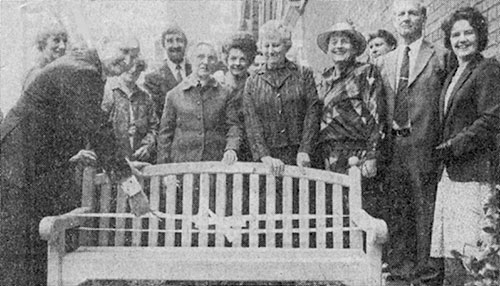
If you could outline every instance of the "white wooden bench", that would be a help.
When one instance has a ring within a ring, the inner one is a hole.
[[[123,280],[222,281],[341,281],[347,285],[381,286],[381,245],[387,238],[386,222],[370,217],[361,207],[360,173],[358,167],[352,167],[347,175],[307,168],[303,174],[298,167],[286,166],[283,178],[269,175],[267,167],[260,163],[237,163],[231,166],[218,162],[201,162],[197,163],[165,164],[146,167],[144,172],[148,178],[144,184],[152,209],[159,211],[158,216],[150,214],[138,218],[129,213],[126,195],[112,186],[105,174],[96,174],[90,167],[84,171],[82,207],[63,215],[44,218],[40,224],[40,236],[48,242],[48,286],[77,285],[87,280]],[[67,251],[67,234],[69,230],[78,232],[78,245]]]

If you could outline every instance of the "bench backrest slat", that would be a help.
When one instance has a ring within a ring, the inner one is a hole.
[[[333,231],[333,248],[343,248],[343,231],[341,231],[343,227],[343,203],[342,205],[343,200],[342,185],[332,185],[332,196],[331,200],[332,208],[332,212],[333,216],[332,223],[333,228],[338,228],[340,231]]]
[[[266,214],[268,215],[268,219],[266,221],[266,246],[273,248],[275,247],[275,242],[276,234],[274,233],[275,227],[275,220],[272,218],[275,213],[276,215],[276,182],[275,177],[271,175],[266,175]]]
[[[326,212],[326,190],[324,182],[316,182],[316,214],[318,218],[316,221],[316,240],[317,248],[326,248],[326,229],[325,231],[326,223],[326,218],[325,220]]]
[[[233,177],[233,199],[232,204],[233,210],[232,212],[233,216],[238,216],[242,215],[243,190],[243,175],[241,174],[235,174]],[[241,247],[242,235],[238,233],[239,234],[236,234],[233,240],[232,245],[234,247]]]
[[[293,182],[292,177],[283,177],[283,182],[281,190],[283,201],[283,215],[289,215],[293,214]],[[284,217],[283,222],[283,226],[284,230],[283,235],[283,248],[292,248],[292,220]]]
[[[227,203],[227,195],[226,191],[227,189],[227,174],[219,174],[216,179],[216,206],[215,213],[220,215],[227,214],[227,209],[226,211]],[[216,241],[215,243],[217,247],[223,247],[225,244],[225,236],[221,232],[217,232],[215,237]]]
[[[200,175],[199,186],[199,197],[198,195],[199,206],[197,214],[204,212],[208,209],[209,205],[209,188],[210,184],[209,175],[205,173]],[[203,247],[208,246],[208,226],[204,223],[200,223],[198,226],[199,233],[198,236],[198,245]]]
[[[127,210],[127,199],[126,195],[123,191],[120,186],[117,186],[118,189],[116,193],[116,213],[125,213]],[[115,234],[115,246],[124,246],[125,244],[125,232],[121,231],[117,231]],[[126,224],[126,219],[124,218],[116,218],[115,225],[117,230],[118,229],[124,229]]]
[[[167,175],[164,180],[165,184],[163,190],[165,190],[165,213],[174,216],[176,213],[176,204],[177,198],[176,200],[177,186],[177,179],[175,175]],[[175,219],[172,217],[166,217],[165,220],[165,229],[170,231],[165,233],[165,246],[171,247],[174,246],[175,234],[172,230],[176,229],[175,228]]]
[[[259,192],[260,194],[259,185],[259,174],[251,174],[249,177],[249,200],[248,198],[249,206],[249,215],[259,215],[259,205],[260,201]],[[250,247],[254,248],[258,247],[259,239],[258,233],[259,225],[259,220],[249,222],[249,231],[250,229],[249,241]]]
[[[192,214],[193,202],[192,196],[193,192],[192,186],[193,186],[193,174],[184,174],[182,183],[183,187],[183,214]],[[188,220],[183,220],[182,225],[182,241],[181,245],[184,247],[189,247],[192,243],[192,229],[191,227],[192,223]]]
[[[309,228],[309,221],[308,217],[309,213],[309,181],[305,179],[301,178],[299,181],[299,212],[302,216],[299,222],[300,228],[305,230]],[[299,235],[300,235],[299,239],[301,248],[307,248],[309,245],[309,232],[301,231]]]
[[[108,178],[105,184],[101,185],[100,196],[100,202],[99,204],[100,208],[100,212],[106,213],[111,211],[112,187]],[[109,242],[110,232],[108,231],[100,231],[98,234],[98,246],[108,246]],[[99,228],[104,229],[110,227],[110,218],[103,218],[99,220]]]
[[[156,176],[156,177],[151,178],[150,185],[150,205],[151,209],[156,210],[160,210],[160,194],[161,182],[160,177]],[[159,218],[154,217],[149,220],[149,229],[148,246],[158,246],[159,224]]]

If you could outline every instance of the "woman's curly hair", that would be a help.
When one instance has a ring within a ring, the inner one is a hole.
[[[469,23],[475,31],[478,38],[478,51],[481,52],[487,47],[488,43],[488,24],[486,18],[476,9],[472,7],[464,7],[457,10],[446,20],[442,23],[441,28],[444,33],[444,46],[448,49],[452,49],[450,41],[451,31],[454,25],[457,21],[464,20],[468,21]]]
[[[238,49],[242,51],[248,59],[249,63],[252,63],[257,53],[257,47],[256,42],[254,38],[250,33],[246,32],[237,32],[228,38],[222,47],[223,54],[227,63],[227,57],[231,49]]]

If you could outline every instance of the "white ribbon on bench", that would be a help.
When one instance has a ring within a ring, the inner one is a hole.
[[[196,227],[200,229],[207,229],[209,225],[215,225],[217,230],[221,232],[225,236],[228,241],[232,243],[241,233],[241,228],[245,227],[248,220],[243,217],[238,216],[224,217],[219,216],[209,209],[207,208],[199,212],[202,214],[193,217],[191,222],[194,222]]]

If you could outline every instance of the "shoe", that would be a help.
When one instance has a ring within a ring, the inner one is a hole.
[[[407,260],[404,260],[398,264],[393,266],[389,266],[388,270],[389,274],[388,279],[386,280],[390,281],[401,280],[410,281],[410,280],[412,276],[413,270],[415,267],[415,263],[411,261]]]
[[[428,263],[421,264],[414,268],[413,272],[410,278],[410,283],[414,285],[422,285],[422,286],[426,285],[430,286],[437,285],[442,285],[443,273],[442,269],[438,267],[435,263],[428,262]]]

